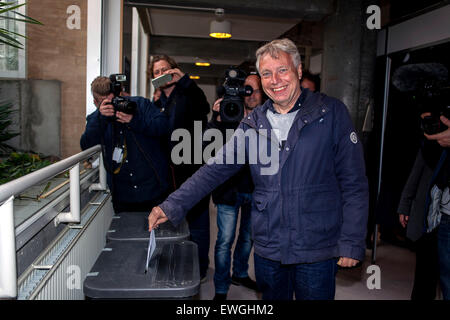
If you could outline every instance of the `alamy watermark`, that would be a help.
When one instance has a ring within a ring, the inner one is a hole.
[[[69,30],[80,30],[81,28],[81,10],[79,6],[77,5],[71,5],[67,7],[66,13],[69,15],[66,20],[66,25]]]
[[[371,265],[367,267],[366,273],[371,275],[367,278],[366,283],[366,285],[369,290],[372,290],[377,289],[377,290],[381,289],[381,270],[379,266],[377,265]]]
[[[69,290],[80,290],[81,288],[81,268],[77,265],[71,265],[67,267],[66,272],[68,276],[66,280],[66,285]]]
[[[378,30],[381,29],[381,10],[379,6],[377,5],[371,5],[367,7],[366,12],[366,13],[371,15],[367,18],[366,23],[367,28],[371,30],[376,29]]]
[[[178,143],[172,148],[171,159],[174,164],[200,164],[207,163],[208,165],[215,164],[258,164],[260,167],[260,175],[273,175],[277,173],[279,168],[279,143],[277,137],[276,130],[260,129],[257,131],[253,129],[244,130],[239,128],[235,130],[227,128],[225,137],[219,129],[208,129],[203,132],[201,121],[195,121],[193,135],[186,129],[177,129],[172,132],[171,140]]]

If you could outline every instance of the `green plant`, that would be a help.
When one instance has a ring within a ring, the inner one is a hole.
[[[12,103],[4,103],[0,105],[0,152],[5,153],[15,149],[5,143],[5,142],[20,134],[16,132],[9,132],[8,127],[13,123],[9,118],[12,113],[14,112]]]
[[[11,20],[21,22],[34,24],[38,24],[42,25],[42,23],[32,18],[22,14],[16,11],[15,10],[27,4],[26,3],[18,4],[17,1],[6,2],[0,1],[0,20]],[[4,45],[15,47],[13,48],[23,49],[23,44],[16,38],[22,38],[27,39],[27,37],[14,31],[4,28],[0,28],[0,44],[6,44]]]
[[[40,169],[51,164],[51,162],[47,160],[43,160],[38,154],[26,153],[22,153],[12,152],[9,157],[4,160],[0,162],[0,184],[5,183]]]

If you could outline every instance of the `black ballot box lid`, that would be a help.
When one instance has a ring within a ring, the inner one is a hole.
[[[94,299],[178,299],[195,296],[199,292],[200,280],[197,245],[190,241],[178,241],[180,242],[156,240],[156,247],[149,264],[148,272],[145,274],[145,265],[147,257],[147,243],[139,241],[116,241],[107,243],[85,280],[83,290],[86,297]]]
[[[114,215],[108,232],[107,233],[107,241],[148,241],[149,237],[148,224],[148,218],[149,212],[122,212]],[[160,225],[155,231],[155,237],[160,240],[171,240],[175,241],[188,239],[190,235],[189,228],[185,219],[175,228],[172,223],[168,221]]]

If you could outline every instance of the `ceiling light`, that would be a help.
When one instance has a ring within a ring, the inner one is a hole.
[[[195,61],[195,65],[197,66],[204,67],[208,67],[212,64],[206,59],[196,58]]]
[[[196,62],[195,65],[198,66],[205,67],[209,67],[210,65],[210,63],[208,62]]]
[[[190,78],[191,79],[196,80],[200,79],[200,76],[195,76],[191,75]]]
[[[222,9],[217,9],[216,8],[215,13],[218,19],[216,20],[212,20],[210,24],[210,33],[209,35],[214,38],[219,38],[221,39],[226,38],[230,38],[232,37],[231,32],[231,24],[228,20],[223,20],[224,10]]]

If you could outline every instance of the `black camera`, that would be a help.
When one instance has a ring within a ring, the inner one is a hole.
[[[450,88],[443,83],[438,81],[425,81],[418,93],[417,100],[421,113],[430,113],[430,115],[425,116],[421,121],[422,130],[427,134],[431,135],[445,131],[448,127],[440,121],[440,116],[444,116],[450,120]]]
[[[223,122],[240,122],[244,115],[244,104],[243,97],[252,95],[253,90],[251,86],[243,86],[247,75],[243,71],[237,68],[231,67],[225,71],[225,81],[218,91],[219,96],[223,96],[223,99],[220,104],[220,117]]]
[[[394,73],[392,79],[392,84],[401,92],[411,92],[418,110],[420,114],[429,113],[421,121],[421,126],[423,131],[428,134],[435,134],[446,130],[448,127],[440,121],[440,115],[450,119],[450,88],[448,80],[448,71],[446,67],[439,63],[417,63],[404,65],[398,68]]]
[[[128,114],[134,114],[138,105],[134,102],[129,100],[119,95],[123,89],[123,83],[126,82],[126,75],[122,74],[111,74],[109,78],[111,82],[110,87],[110,91],[114,94],[114,98],[110,101],[113,106],[115,112],[119,111]]]

